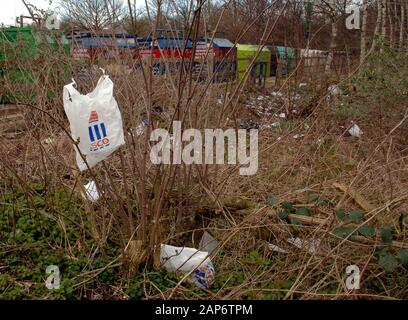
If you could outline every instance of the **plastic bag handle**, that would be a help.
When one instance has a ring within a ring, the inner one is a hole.
[[[65,86],[64,87],[64,92],[66,89],[66,91],[68,95],[68,100],[72,102],[72,97],[71,99],[72,94],[71,93],[68,89],[68,87],[72,87],[74,90],[74,84],[76,87],[76,80],[75,82],[74,78],[70,79],[72,80],[72,82]]]

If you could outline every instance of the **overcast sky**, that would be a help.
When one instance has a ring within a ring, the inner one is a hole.
[[[15,20],[16,16],[20,16],[21,14],[28,15],[28,12],[21,0],[0,0],[0,24],[2,23],[6,25],[15,25]],[[28,0],[28,2],[41,9],[54,9],[59,6],[55,3],[59,0],[51,0],[52,4],[50,6],[50,0]],[[144,5],[144,0],[136,0],[137,7],[140,7]],[[360,2],[362,0],[355,0],[356,2]]]
[[[0,24],[2,23],[6,25],[16,25],[15,20],[16,16],[20,16],[21,14],[25,15],[29,14],[22,1],[20,0],[0,0]],[[58,4],[56,3],[60,0],[28,0],[26,1],[40,9],[53,9],[58,8]],[[136,0],[136,6],[139,8],[144,5],[144,0]],[[50,6],[50,2],[52,3]]]
[[[22,15],[20,14],[28,15],[28,12],[21,0],[0,0],[0,23],[7,25],[15,25],[15,17]],[[37,7],[41,9],[55,8],[57,5],[49,5],[49,0],[29,0],[30,3]]]

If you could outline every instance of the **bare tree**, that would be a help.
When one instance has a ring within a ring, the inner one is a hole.
[[[377,38],[379,34],[382,22],[382,12],[381,7],[382,9],[382,0],[378,0],[377,3],[377,16],[375,28],[374,33],[374,37],[370,51],[373,51],[375,48],[377,44]]]
[[[366,56],[367,38],[367,34],[368,8],[368,0],[363,0],[362,7],[362,22],[361,41],[360,64],[361,62],[362,64]]]
[[[406,6],[406,2],[403,0],[401,2],[401,9],[400,28],[400,32],[399,37],[400,35],[399,42],[399,46],[402,51],[404,47],[404,33],[406,32],[405,27],[406,22],[405,18],[406,18],[405,14]]]
[[[100,31],[106,28],[115,28],[120,25],[127,12],[122,2],[118,0],[64,0],[60,2],[62,10],[62,19],[65,21],[70,23],[73,28],[95,31]]]

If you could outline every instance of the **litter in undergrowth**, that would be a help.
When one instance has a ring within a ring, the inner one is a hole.
[[[189,282],[201,288],[210,288],[215,278],[215,269],[209,257],[209,253],[192,248],[184,247],[176,247],[168,245],[161,245],[160,256],[160,262],[167,272],[175,272],[179,271],[185,274],[191,273],[189,277]]]
[[[312,254],[316,252],[320,244],[321,240],[319,239],[317,239],[305,240],[298,237],[293,237],[286,240],[291,244],[292,244],[301,249],[305,249],[306,250],[310,253],[312,253]]]
[[[281,125],[280,124],[279,122],[275,122],[271,124],[270,127],[273,128],[277,128]]]
[[[282,93],[273,91],[271,93],[272,96],[276,96],[281,97],[282,95]]]
[[[241,128],[248,130],[251,129],[259,129],[260,126],[258,122],[251,120],[241,120],[240,123]]]
[[[268,248],[272,251],[282,253],[287,253],[287,251],[281,248],[276,245],[269,243],[268,244]]]
[[[285,113],[281,113],[277,115],[279,116],[277,117],[284,119],[286,118],[286,114]]]
[[[331,85],[330,87],[329,85],[328,92],[333,96],[337,96],[341,94],[341,90],[339,86],[337,85]]]
[[[353,124],[353,125],[348,131],[349,134],[354,137],[359,138],[360,138],[363,133],[357,124]]]
[[[50,137],[45,139],[41,142],[45,145],[48,145],[54,143],[54,139]]]
[[[96,184],[94,181],[90,181],[89,183],[84,186],[86,193],[87,198],[92,202],[96,202],[99,198],[100,196],[96,186]]]
[[[295,139],[299,139],[304,137],[304,135],[302,134],[297,134],[292,137]]]
[[[147,121],[149,120],[145,119],[138,125],[140,126],[138,126],[134,129],[136,136],[141,136],[146,131],[146,127],[147,127],[149,122]]]
[[[218,247],[219,245],[218,241],[211,236],[207,231],[205,231],[200,241],[199,246],[200,250],[203,251],[208,252],[209,255],[212,255]]]

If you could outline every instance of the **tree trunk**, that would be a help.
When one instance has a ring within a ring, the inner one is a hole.
[[[334,52],[337,46],[337,34],[338,30],[336,17],[332,17],[331,32],[331,36],[330,51],[327,57],[325,69],[325,76],[329,76],[331,72],[331,68],[334,58]]]
[[[386,39],[387,33],[386,24],[387,26],[387,0],[382,0],[381,6],[382,24],[382,28],[381,35],[384,41]]]
[[[377,19],[374,33],[373,38],[371,49],[370,51],[373,51],[375,48],[377,44],[377,36],[379,35],[382,19],[382,9],[381,11],[382,5],[382,0],[378,0],[377,3]]]
[[[394,48],[394,44],[395,32],[393,18],[393,14],[391,5],[389,5],[387,9],[388,17],[389,26],[390,30],[390,37],[389,35],[390,41],[389,39],[390,47],[393,48]]]
[[[399,46],[402,52],[403,48],[404,50],[404,42],[405,24],[405,7],[406,5],[405,0],[401,0],[401,10],[400,29]]]
[[[368,11],[368,5],[367,0],[363,0],[363,4],[362,6],[363,10],[362,21],[361,42],[360,62],[362,64],[366,56],[367,40],[367,31]]]

